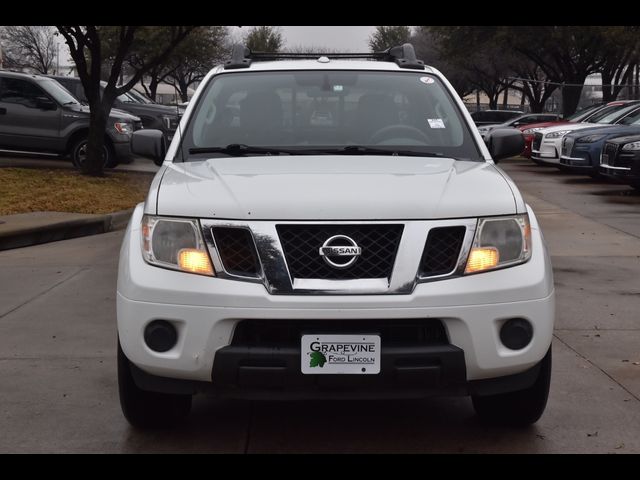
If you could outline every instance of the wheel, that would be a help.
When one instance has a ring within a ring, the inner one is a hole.
[[[549,391],[551,373],[552,357],[551,347],[540,363],[540,368],[538,377],[532,386],[524,390],[489,396],[473,396],[472,400],[475,411],[482,421],[490,424],[523,427],[534,423],[540,418],[546,407]]]
[[[87,149],[88,141],[87,137],[81,137],[75,141],[70,150],[71,157],[73,164],[76,168],[81,169],[82,165],[86,160],[87,156]],[[114,168],[118,163],[112,148],[111,148],[106,141],[103,147],[103,168]]]
[[[139,389],[135,383],[131,373],[130,362],[124,354],[118,340],[118,377],[119,393],[121,408],[125,417],[132,426],[140,428],[159,428],[176,426],[186,418],[191,411],[192,395],[186,395],[166,394],[146,391]]]

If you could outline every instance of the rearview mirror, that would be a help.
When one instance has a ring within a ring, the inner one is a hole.
[[[131,145],[131,149],[134,154],[153,160],[156,165],[160,165],[163,163],[167,148],[166,145],[166,140],[162,131],[150,129],[148,130],[137,130],[132,134]]]
[[[493,129],[485,138],[485,142],[494,161],[497,163],[499,160],[520,155],[524,150],[525,146],[524,135],[519,129],[512,128]]]

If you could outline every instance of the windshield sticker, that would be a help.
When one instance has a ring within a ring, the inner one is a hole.
[[[441,119],[428,119],[429,124],[432,129],[442,129],[446,128],[446,127],[443,120]]]
[[[342,92],[344,89],[343,85],[334,85],[333,87],[333,91],[336,92]]]
[[[435,80],[431,77],[421,77],[420,80],[422,83],[427,84],[431,84],[435,83]]]

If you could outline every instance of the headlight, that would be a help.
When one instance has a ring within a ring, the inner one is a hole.
[[[133,128],[132,124],[123,122],[115,122],[114,127],[118,133],[124,134],[128,134],[133,132]]]
[[[145,261],[152,265],[202,275],[214,276],[214,272],[209,255],[200,232],[198,220],[158,217],[145,215],[142,220],[142,251]]]
[[[578,138],[575,143],[593,143],[601,140],[605,138],[606,135],[597,135],[593,134],[595,135],[590,135]]]
[[[626,144],[622,147],[622,150],[627,151],[635,151],[640,150],[640,141],[636,142],[634,142]]]
[[[558,131],[550,133],[547,135],[546,136],[547,139],[554,139],[563,137],[565,135],[571,131],[569,130],[561,130],[563,131]]]
[[[482,218],[479,221],[472,248],[469,254],[465,271],[466,275],[524,263],[531,258],[531,232],[528,214],[514,216]]]
[[[534,127],[536,128],[531,128],[523,130],[523,134],[533,134],[539,131],[544,129],[544,127]]]

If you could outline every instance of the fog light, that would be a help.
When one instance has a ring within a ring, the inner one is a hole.
[[[166,352],[172,349],[177,344],[177,332],[174,326],[169,322],[162,320],[154,320],[145,327],[144,334],[144,338],[145,342],[150,349],[157,352]]]
[[[504,323],[500,330],[500,340],[506,347],[512,350],[519,350],[524,348],[531,342],[533,335],[533,327],[529,321],[519,318],[513,318]]]

